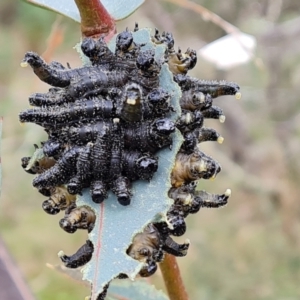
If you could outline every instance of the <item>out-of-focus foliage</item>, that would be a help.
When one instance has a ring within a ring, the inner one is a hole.
[[[40,7],[46,9],[52,10],[72,19],[75,21],[80,22],[80,15],[77,7],[74,0],[64,0],[63,2],[58,0],[23,0],[29,3]],[[102,0],[101,2],[104,6],[108,12],[115,20],[119,20],[123,19],[127,17],[135,11],[145,0]]]
[[[300,173],[299,150],[300,101],[299,18],[300,2],[296,0],[248,1],[244,0],[210,1],[196,1],[233,24],[244,32],[255,36],[258,42],[257,58],[261,58],[263,65],[252,62],[226,72],[217,70],[210,64],[201,59],[191,74],[204,79],[225,79],[239,82],[243,96],[240,102],[216,100],[226,115],[226,123],[216,129],[226,138],[222,146],[207,143],[201,147],[221,163],[223,170],[214,182],[203,182],[203,189],[221,191],[230,187],[233,193],[228,206],[219,210],[206,210],[188,218],[188,232],[184,235],[193,242],[187,257],[178,259],[191,299],[250,300],[298,299],[300,294],[300,259],[299,255],[300,237],[300,214],[298,202]],[[2,148],[3,182],[0,206],[0,233],[15,257],[38,299],[45,300],[56,300],[81,299],[90,292],[88,288],[78,285],[43,266],[43,262],[60,263],[55,254],[63,248],[66,253],[73,253],[86,237],[86,233],[78,233],[73,236],[61,231],[58,224],[59,216],[47,216],[41,209],[42,197],[30,187],[31,178],[20,168],[20,158],[32,153],[34,141],[45,139],[41,127],[29,124],[21,127],[18,123],[18,112],[24,108],[30,94],[37,91],[45,92],[48,87],[33,76],[30,69],[22,69],[18,66],[26,51],[33,50],[41,54],[53,44],[47,42],[51,29],[55,37],[60,34],[63,42],[53,50],[49,59],[70,63],[72,67],[80,66],[81,62],[72,47],[79,41],[79,24],[62,18],[57,19],[55,14],[15,1],[3,0],[0,4],[0,64],[0,115],[4,115]],[[176,45],[184,50],[188,47],[197,49],[225,34],[222,29],[211,23],[205,22],[195,13],[163,1],[148,1],[128,19],[117,24],[121,30],[128,26],[132,29],[136,20],[143,27],[147,26],[171,31],[176,39]],[[156,285],[162,286],[160,275],[156,274],[153,279]]]
[[[249,35],[241,32],[241,33],[228,34],[210,43],[199,49],[198,54],[201,55],[203,59],[208,61],[214,63],[216,67],[222,70],[227,70],[249,62],[253,57],[254,53],[256,49],[256,41],[254,36]]]
[[[2,183],[2,173],[1,158],[1,148],[2,132],[2,118],[0,115],[0,195],[1,197]]]

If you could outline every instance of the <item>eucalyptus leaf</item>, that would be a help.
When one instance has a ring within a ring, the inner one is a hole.
[[[120,274],[127,274],[132,281],[144,265],[125,254],[127,249],[131,243],[135,234],[142,231],[145,226],[150,223],[164,220],[166,213],[173,202],[168,196],[168,192],[171,187],[170,174],[174,165],[176,155],[182,143],[183,138],[180,132],[176,131],[173,135],[173,144],[172,149],[167,148],[160,150],[157,154],[159,161],[158,170],[154,175],[150,182],[144,181],[137,181],[133,183],[132,190],[133,194],[130,206],[123,206],[119,204],[115,195],[110,192],[108,198],[100,204],[94,203],[91,199],[89,190],[84,190],[82,195],[77,198],[77,205],[88,205],[94,210],[97,216],[95,226],[89,236],[94,246],[94,250],[92,258],[88,264],[83,268],[83,279],[89,281],[92,285],[92,300],[96,299],[98,295],[102,292],[105,285]],[[181,95],[181,91],[177,84],[173,81],[173,76],[166,63],[161,67],[160,80],[160,85],[171,94],[171,102],[174,109],[171,116],[172,119],[176,119],[180,114],[179,100]],[[143,29],[133,33],[135,43],[145,43],[145,49],[155,48],[155,59],[160,62],[163,61],[164,50],[164,45],[156,45],[151,42],[150,30]]]
[[[168,197],[168,192],[171,187],[170,174],[175,163],[175,159],[183,141],[183,137],[177,129],[173,136],[173,144],[171,149],[169,148],[162,149],[156,154],[159,159],[158,170],[154,175],[150,182],[146,181],[139,181],[133,182],[132,187],[133,195],[129,206],[123,206],[119,204],[116,197],[113,193],[109,192],[108,198],[100,204],[93,202],[91,198],[89,189],[85,189],[80,197],[78,196],[76,202],[77,206],[86,205],[92,208],[96,215],[96,220],[94,228],[89,234],[89,238],[92,242],[94,246],[94,250],[92,258],[88,264],[82,269],[83,275],[83,279],[91,283],[92,287],[92,300],[96,299],[106,285],[120,274],[125,274],[133,281],[143,266],[143,264],[129,257],[126,252],[135,234],[142,231],[149,223],[154,222],[164,221],[166,217],[166,213],[174,201]],[[179,101],[181,95],[181,91],[179,87],[173,80],[173,74],[168,70],[168,65],[163,63],[159,77],[160,86],[170,93],[171,97],[171,103],[174,110],[169,117],[174,120],[180,116],[181,112]],[[144,44],[143,49],[155,49],[155,58],[157,62],[164,63],[165,44],[156,45],[151,42],[151,31],[148,29],[142,29],[133,33],[134,41],[139,44]],[[37,148],[29,164],[31,164],[42,158],[41,150]],[[109,46],[114,52],[114,38]],[[80,52],[81,48],[77,45],[76,49]],[[152,298],[155,299],[166,299],[164,298]],[[86,59],[83,64],[87,64]]]
[[[114,280],[111,284],[109,288],[107,298],[112,300],[117,299],[144,300],[170,300],[161,290],[157,290],[153,285],[151,285],[144,280],[138,280],[134,282],[127,280]]]
[[[77,22],[81,21],[79,12],[74,0],[24,0],[26,2],[45,9],[56,12],[60,14],[70,18]],[[132,14],[138,7],[142,5],[145,0],[101,0],[101,2],[113,19],[117,21],[125,18]]]
[[[142,280],[131,281],[127,279],[121,279],[123,280],[116,279],[111,282],[106,299],[109,300],[117,300],[121,299],[140,300],[140,299],[147,300],[166,300],[170,299],[160,290],[157,290],[154,285],[149,284],[146,280],[140,279]],[[51,269],[59,272],[76,281],[81,284],[85,284],[88,285],[88,282],[82,280],[82,274],[79,268],[75,269],[68,268],[63,265],[52,265],[47,262],[46,266]]]

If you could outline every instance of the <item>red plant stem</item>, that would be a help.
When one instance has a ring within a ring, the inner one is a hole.
[[[166,254],[163,261],[159,264],[165,284],[170,300],[188,300],[188,296],[186,291],[181,277],[180,272],[176,259],[173,255],[167,254]]]
[[[101,0],[75,0],[77,6],[79,10],[81,18],[81,31],[83,37],[90,37],[97,38],[100,36],[105,36],[105,40],[108,41],[116,32],[116,28],[114,19],[110,15],[100,1]]]

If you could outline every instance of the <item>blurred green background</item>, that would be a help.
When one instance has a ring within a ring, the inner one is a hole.
[[[229,187],[233,192],[228,205],[221,209],[202,210],[196,215],[189,216],[187,233],[179,241],[189,238],[192,244],[187,257],[178,259],[190,299],[213,300],[265,299],[292,300],[300,299],[300,224],[299,185],[300,175],[299,144],[300,126],[300,42],[300,2],[296,0],[263,0],[259,1],[233,0],[220,1],[214,0],[195,0],[243,31],[256,37],[257,45],[255,60],[226,71],[217,69],[210,63],[200,58],[191,75],[205,79],[224,79],[238,82],[241,87],[242,100],[237,101],[232,97],[217,98],[214,103],[223,108],[226,118],[225,125],[212,120],[205,125],[216,128],[226,140],[222,145],[208,143],[200,145],[204,152],[212,156],[221,163],[223,170],[214,181],[202,181],[200,187],[210,192],[222,193]],[[78,232],[74,235],[67,234],[59,228],[58,222],[61,216],[51,216],[44,213],[41,207],[43,198],[31,186],[32,177],[24,172],[20,165],[20,157],[32,155],[33,144],[46,139],[43,130],[34,124],[19,125],[18,112],[28,107],[28,96],[35,92],[47,92],[48,86],[38,80],[30,68],[22,69],[20,63],[26,51],[35,51],[48,59],[70,64],[73,68],[81,65],[77,52],[71,48],[80,40],[80,26],[74,22],[55,14],[18,1],[2,0],[0,6],[0,116],[4,117],[3,126],[2,155],[3,179],[0,206],[0,233],[20,267],[37,299],[44,300],[82,299],[89,294],[89,289],[46,267],[45,263],[58,264],[57,251],[62,250],[69,254],[74,253],[87,237],[86,232]],[[164,1],[148,0],[143,6],[126,20],[118,22],[119,32],[126,27],[133,28],[135,21],[142,27],[156,27],[173,33],[177,47],[197,49],[225,35],[224,31],[214,23],[204,21],[197,13]],[[161,276],[158,271],[151,279],[158,287],[163,288]]]

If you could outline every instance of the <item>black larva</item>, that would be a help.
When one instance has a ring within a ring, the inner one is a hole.
[[[82,206],[78,207],[77,208],[75,203],[74,203],[68,207],[65,211],[65,216],[59,222],[60,227],[67,232],[72,233],[73,233],[79,229],[83,229],[88,230],[89,233],[93,228],[95,223],[95,221],[96,217],[94,212],[91,208],[87,206]]]
[[[34,161],[29,157],[22,158],[22,166],[28,173],[37,174],[32,183],[41,193],[50,198],[43,202],[43,209],[51,215],[65,209],[65,215],[60,221],[60,226],[69,233],[73,233],[78,229],[93,230],[96,218],[94,211],[88,206],[76,206],[75,197],[85,188],[89,188],[92,200],[97,203],[104,201],[109,190],[113,192],[121,205],[129,205],[132,195],[131,184],[138,179],[150,181],[157,171],[159,163],[156,152],[165,147],[171,147],[174,130],[180,130],[184,141],[177,155],[174,168],[170,175],[172,187],[169,191],[169,196],[174,202],[160,223],[149,223],[143,231],[135,236],[126,253],[133,258],[144,263],[139,275],[146,277],[153,274],[166,253],[178,256],[186,255],[190,243],[177,244],[170,235],[181,236],[186,232],[185,218],[190,214],[196,213],[203,207],[220,207],[226,204],[230,194],[230,189],[220,195],[195,190],[198,180],[213,178],[222,170],[219,163],[199,150],[198,144],[207,141],[216,141],[222,144],[223,138],[212,128],[203,127],[206,118],[226,120],[221,108],[213,105],[214,98],[225,95],[234,95],[240,99],[239,86],[235,83],[223,81],[206,81],[188,76],[187,72],[197,64],[196,50],[188,49],[184,52],[174,49],[175,42],[171,33],[161,33],[156,29],[151,41],[156,44],[165,44],[166,48],[163,62],[155,61],[154,50],[144,50],[144,45],[134,42],[132,33],[127,29],[116,36],[115,53],[109,49],[103,38],[97,39],[87,38],[82,41],[81,50],[89,58],[91,65],[75,69],[66,68],[58,62],[46,63],[37,53],[27,52],[21,65],[30,65],[37,76],[43,81],[52,86],[47,93],[35,93],[29,97],[29,102],[34,108],[24,110],[19,116],[21,122],[33,122],[43,127],[48,135],[48,139],[41,144],[44,157]],[[179,104],[182,110],[180,117],[176,120],[171,120],[172,107],[170,94],[160,86],[159,75],[163,63],[167,63],[175,81],[181,90],[182,94]],[[68,256],[61,253],[60,257],[67,267],[74,268],[82,266],[91,259],[94,248],[89,239],[75,254]],[[108,286],[100,297],[104,299]],[[133,31],[139,31],[137,23]]]

